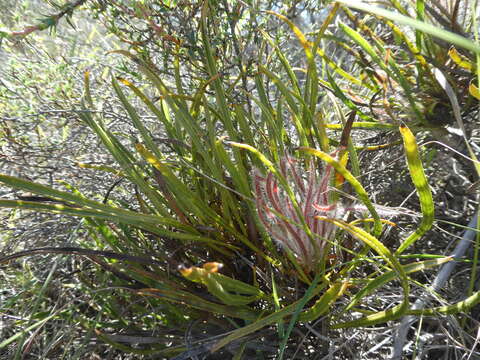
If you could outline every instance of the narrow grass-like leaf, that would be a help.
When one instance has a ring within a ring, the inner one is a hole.
[[[141,144],[137,144],[137,149],[146,160],[156,168],[160,172],[162,177],[168,184],[170,189],[175,196],[175,199],[180,205],[182,213],[192,212],[200,219],[202,223],[215,225],[217,224],[226,229],[238,240],[244,243],[258,254],[263,256],[267,259],[270,259],[244,235],[246,234],[239,233],[228,220],[229,217],[224,218],[213,210],[201,198],[178,179],[169,168],[169,167],[161,162],[145,149]],[[230,203],[226,200],[226,204]]]
[[[422,214],[422,219],[418,228],[404,240],[395,253],[400,254],[410,246],[430,229],[434,220],[434,204],[431,192],[423,167],[415,137],[408,127],[403,124],[400,129],[404,142],[404,147],[411,178],[417,191],[420,203]]]
[[[376,123],[372,117],[364,113],[350,98],[346,96],[343,90],[337,85],[337,81],[331,74],[327,72],[328,79],[331,86],[333,94],[340,99],[341,99],[346,106],[353,111],[358,114],[359,117],[366,122],[372,121],[372,123]]]
[[[424,0],[417,0],[416,3],[416,10],[417,18],[420,22],[424,22],[425,18],[425,5]],[[420,52],[422,52],[422,41],[424,36],[423,32],[417,29],[415,35],[416,41],[416,45]]]
[[[394,269],[397,274],[403,290],[403,302],[391,309],[386,311],[382,311],[354,321],[334,325],[334,328],[349,327],[366,326],[389,321],[401,317],[409,307],[409,287],[408,278],[403,268],[400,264],[396,256],[375,237],[371,235],[362,229],[347,223],[340,220],[331,219],[322,217],[322,220],[330,222],[351,234],[352,236],[361,241],[376,252]]]
[[[84,207],[97,210],[103,213],[126,218],[131,217],[134,219],[153,224],[162,224],[183,227],[181,224],[174,220],[153,215],[141,214],[115,207],[107,205],[91,200],[85,198],[79,195],[54,189],[46,186],[11,176],[0,174],[0,182],[13,188],[20,189],[55,199],[65,202],[70,203],[74,206]],[[6,201],[16,201],[14,200],[3,200]],[[39,203],[31,203],[40,205]]]
[[[208,153],[207,148],[201,141],[204,137],[203,131],[186,106],[179,102],[162,81],[142,60],[127,52],[123,51],[117,51],[117,53],[129,57],[138,64],[141,69],[153,83],[162,94],[174,114],[175,114],[178,126],[183,125],[190,136],[194,150],[201,154],[202,160],[206,162],[208,168],[215,176],[217,180],[223,183],[223,176],[218,164],[212,156]],[[237,161],[236,166],[230,166],[229,169],[233,171],[232,177],[239,187],[245,193],[249,193],[249,189],[248,180],[246,176],[247,172],[243,167],[243,160],[238,150],[234,150]],[[232,137],[236,137],[237,132],[234,128],[231,122],[230,113],[227,106],[220,106],[221,115],[216,115],[217,118],[221,118]],[[209,214],[209,208],[204,206],[197,207],[197,209],[203,209],[197,214],[200,218],[204,217],[201,212],[207,210],[206,214],[210,215],[211,219],[215,219],[215,223],[221,223],[235,234],[237,231],[233,229],[232,224],[227,224],[218,214]],[[212,83],[216,89],[220,86],[213,57],[208,51],[210,45],[208,45],[207,56],[212,74]],[[192,199],[178,194],[186,193],[180,190],[183,185],[176,181],[175,183],[171,182],[174,186],[172,190],[177,194],[177,202],[184,204]],[[259,254],[264,254],[256,247],[242,234],[238,234],[237,238],[245,243]],[[218,94],[218,98],[219,104],[226,104],[225,95]],[[227,161],[232,162],[228,157],[224,157],[220,163],[221,164]],[[237,212],[239,207],[233,207]],[[244,224],[243,220],[237,223]],[[226,193],[222,192],[222,197]],[[185,211],[188,206],[184,206]],[[175,180],[170,177],[171,181]]]
[[[183,88],[181,71],[180,66],[179,56],[175,56],[173,63],[175,82],[177,91],[180,96],[178,100],[182,103],[183,107],[187,107],[187,103],[185,101],[185,92]]]
[[[18,339],[26,334],[30,331],[38,327],[43,325],[50,320],[59,315],[57,314],[59,313],[54,313],[33,324],[21,331],[15,334],[4,340],[0,343],[0,349],[4,348],[13,342],[18,340]]]
[[[192,117],[196,117],[198,113],[206,91],[208,86],[214,81],[218,79],[220,77],[220,73],[207,80],[202,82],[195,94],[194,96],[194,100],[192,104],[190,110],[191,115],[192,113]]]
[[[293,122],[299,137],[299,142],[304,146],[308,146],[309,143],[308,140],[309,129],[305,127],[301,119],[302,115],[300,109],[295,100],[296,99],[301,107],[304,108],[307,106],[302,97],[294,93],[289,89],[285,85],[283,81],[271,71],[259,64],[259,70],[263,73],[274,82],[277,87],[280,91],[285,97],[286,102],[290,108]]]
[[[321,276],[318,271],[312,282],[309,286],[302,299],[299,300],[296,308],[290,320],[289,325],[287,329],[283,339],[279,346],[279,351],[278,360],[282,360],[284,353],[290,334],[293,329],[295,324],[297,321],[301,311],[307,302],[311,295],[311,294],[316,288]],[[326,293],[325,294],[320,298],[324,298]]]
[[[167,356],[171,357],[176,355],[184,350],[183,348],[179,348],[155,349],[151,348],[147,349],[141,349],[130,346],[124,344],[114,340],[113,337],[106,334],[97,329],[94,329],[95,335],[97,338],[106,344],[110,345],[112,348],[128,354],[133,354],[147,356],[153,356],[157,357],[162,356]],[[142,342],[139,339],[138,342]]]
[[[222,82],[217,76],[218,72],[210,43],[210,37],[208,33],[207,19],[208,15],[208,2],[206,1],[203,5],[201,15],[200,28],[202,36],[201,36],[207,68],[211,77],[215,78],[212,82],[216,100],[220,114],[219,120],[224,124],[230,139],[237,141],[239,133],[233,121],[226,97]],[[248,175],[246,170],[243,166],[243,157],[241,153],[238,149],[233,149],[233,154],[236,161],[236,166],[235,173],[232,173],[232,177],[237,181],[243,184],[248,184]]]
[[[307,40],[305,36],[297,26],[286,17],[277,13],[273,11],[268,11],[266,12],[277,17],[289,25],[289,26],[294,33],[304,49],[311,55],[311,50],[313,45],[314,44]],[[362,86],[366,86],[362,82],[338,66],[335,61],[329,58],[322,49],[317,47],[316,50],[317,54],[324,59],[331,69],[349,81],[353,83]]]
[[[398,278],[397,272],[392,270],[385,273],[375,278],[368,283],[365,287],[358,291],[345,308],[342,313],[346,312],[354,307],[365,296],[373,293],[377,289],[385,284]],[[413,263],[402,266],[405,273],[408,274],[420,271],[440,265],[452,260],[452,257],[443,257],[437,259],[429,260],[418,262]]]
[[[175,189],[175,193],[180,195],[180,201],[182,197],[189,197],[189,207],[188,205],[189,212],[193,212],[202,219],[204,214],[211,213],[205,204],[197,205],[200,201],[197,198],[196,194],[176,178],[172,171],[169,168],[169,166],[163,163],[151,153],[141,144],[136,144],[136,149],[147,162],[155,167],[154,176],[163,195],[168,203],[169,207],[177,213],[184,223],[187,223],[184,213],[186,212],[185,206],[179,207],[176,201],[170,192],[169,185],[170,185]]]
[[[266,125],[268,133],[268,137],[266,140],[270,145],[272,158],[278,161],[279,154],[284,153],[284,147],[282,135],[283,126],[280,126],[276,120],[276,116],[281,118],[281,113],[275,112],[268,100],[264,86],[260,76],[258,74],[255,78],[255,82],[259,98],[252,97],[253,101],[258,105],[261,110],[262,122]],[[254,143],[249,143],[250,145],[254,145]]]
[[[197,309],[209,312],[252,321],[258,318],[259,314],[247,307],[231,306],[224,305],[205,300],[198,296],[189,293],[185,291],[181,291],[177,290],[175,291],[164,289],[148,288],[134,291],[138,294],[157,297],[171,302],[183,304],[191,307]]]
[[[343,0],[336,0],[339,2],[349,7],[375,14],[379,16],[384,17],[398,23],[410,26],[414,28],[439,38],[444,41],[450,42],[464,48],[472,51],[476,53],[480,53],[480,46],[474,42],[464,37],[430,24],[416,20],[407,16],[397,13],[378,7],[366,4],[360,1],[355,1],[355,2]]]
[[[240,143],[228,141],[229,142],[225,142],[230,145],[248,150],[256,155],[260,160],[268,169],[270,171],[276,175],[278,174],[278,172],[275,167],[273,163],[265,157],[262,153],[252,146],[247,144]]]
[[[360,318],[356,320],[334,324],[330,327],[333,329],[351,328],[375,325],[389,321],[395,320],[407,314],[408,312],[403,303],[384,311],[377,312],[373,314]]]
[[[377,65],[400,84],[403,90],[405,96],[408,100],[419,121],[424,122],[424,118],[419,109],[412,95],[412,88],[409,82],[396,62],[391,54],[387,54],[386,49],[381,48],[382,55],[384,55],[385,61],[380,57],[366,39],[363,38],[360,33],[343,23],[339,23],[342,30],[354,41],[366,51]]]
[[[234,331],[230,334],[221,340],[214,344],[212,348],[212,353],[220,349],[235,340],[243,337],[264,327],[282,320],[285,317],[291,314],[298,309],[299,302],[306,299],[302,299],[286,307],[248,325]],[[312,298],[320,292],[326,286],[322,284],[316,287],[307,297],[307,301]]]
[[[181,137],[177,133],[170,120],[161,109],[160,109],[139,89],[135,85],[129,81],[121,78],[117,78],[121,83],[129,88],[140,100],[144,102],[147,107],[153,112],[162,123],[165,127],[166,134],[171,138],[177,139]],[[183,153],[180,150],[179,153]]]
[[[410,40],[406,34],[391,21],[386,21],[387,24],[397,36],[401,38],[401,39],[405,44],[408,48],[411,54],[416,58],[418,62],[421,67],[421,72],[423,73],[427,72],[430,77],[432,75],[429,69],[427,60],[425,58],[419,50]]]
[[[301,92],[300,88],[299,81],[286,57],[282,51],[279,47],[264,30],[260,30],[263,36],[269,43],[273,48],[285,70],[292,84],[293,90],[298,96],[301,96]]]
[[[85,163],[79,162],[77,162],[74,164],[81,168],[89,169],[93,169],[99,171],[107,172],[116,175],[116,176],[125,177],[125,174],[119,170],[107,165],[96,165]]]
[[[203,241],[213,245],[216,243],[229,247],[236,248],[224,242],[200,236],[197,230],[190,226],[185,225],[169,217],[163,217],[138,213],[120,208],[111,206],[87,199],[77,194],[56,190],[43,185],[27,181],[22,179],[0,174],[0,182],[11,187],[28,191],[67,203],[66,205],[56,204],[50,204],[17,200],[2,200],[0,203],[2,207],[32,209],[84,217],[93,217],[107,219],[116,222],[121,222],[137,226],[156,234],[182,240]],[[158,226],[169,226],[186,232],[171,231]],[[73,206],[68,206],[69,202]]]
[[[206,286],[211,294],[218,298],[227,305],[242,306],[262,298],[266,295],[256,287],[212,271],[206,269],[204,264],[203,268],[196,267],[184,268],[180,269],[180,273],[186,278],[192,281],[201,283]]]
[[[278,294],[277,284],[276,283],[273,272],[272,272],[271,276],[272,290],[272,294],[273,302],[275,306],[275,311],[279,311],[281,309],[280,300]],[[277,324],[279,338],[284,338],[285,332],[283,319],[280,319]]]
[[[100,119],[94,119],[90,113],[81,113],[80,116],[92,129],[101,139],[104,145],[113,156],[122,168],[124,172],[133,183],[137,185],[153,204],[157,212],[165,216],[167,215],[163,201],[159,195],[145,179],[145,175],[142,170],[138,166],[131,153],[115,138],[111,132],[107,130]]]
[[[139,132],[143,140],[146,144],[150,151],[160,158],[161,156],[160,152],[158,148],[155,144],[149,130],[145,127],[143,122],[140,118],[135,109],[130,103],[124,94],[119,85],[116,79],[112,75],[112,82],[113,88],[118,97],[129,116],[134,126]],[[127,79],[118,78],[118,80],[127,86],[132,85]],[[141,95],[137,93],[136,96]]]
[[[298,320],[302,322],[313,321],[328,311],[333,302],[337,299],[344,294],[348,286],[348,282],[336,282],[318,299],[312,307],[306,310],[300,314]]]
[[[215,164],[201,140],[203,139],[204,133],[196,120],[192,115],[187,107],[183,105],[183,103],[178,101],[178,97],[172,92],[152,69],[142,60],[129,52],[122,50],[118,50],[113,52],[127,57],[136,63],[141,71],[142,71],[162,95],[166,103],[175,116],[176,121],[175,123],[177,135],[182,132],[181,127],[184,128],[190,137],[191,142],[195,151],[199,153],[210,168],[214,168]]]
[[[391,130],[396,129],[399,127],[397,125],[393,124],[374,122],[354,122],[352,125],[353,128],[355,128],[373,130]],[[326,124],[327,129],[337,130],[341,130],[344,126],[341,124]]]
[[[475,292],[475,293],[464,300],[451,305],[430,308],[413,310],[415,309],[407,310],[406,314],[410,315],[429,316],[436,316],[439,314],[448,315],[461,313],[465,313],[469,310],[476,305],[480,303],[480,291]]]
[[[218,247],[225,247],[233,249],[238,249],[237,247],[219,240],[213,239],[199,235],[197,230],[191,227],[187,227],[181,223],[171,219],[148,215],[141,214],[113,207],[110,213],[95,210],[78,208],[57,204],[50,204],[16,200],[0,200],[0,207],[13,208],[41,211],[73,216],[98,218],[118,223],[123,223],[132,225],[158,235],[180,240],[204,242],[211,245],[220,252],[229,254]],[[165,225],[173,226],[177,229],[183,228],[184,232],[174,231],[168,230],[158,225]]]

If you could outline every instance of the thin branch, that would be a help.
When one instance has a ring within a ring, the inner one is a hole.
[[[63,8],[59,13],[52,15],[40,20],[38,24],[26,27],[22,30],[9,32],[3,32],[3,37],[14,38],[23,38],[36,31],[42,31],[49,28],[57,26],[58,22],[62,18],[66,15],[71,16],[72,12],[78,7],[84,4],[88,0],[77,0],[70,3],[66,3],[62,8]]]

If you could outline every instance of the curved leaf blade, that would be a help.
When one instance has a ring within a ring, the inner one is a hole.
[[[402,243],[397,250],[395,254],[400,254],[428,231],[432,227],[434,219],[434,206],[432,194],[425,174],[415,137],[408,127],[405,125],[400,126],[400,132],[403,138],[408,167],[412,181],[414,184],[419,197],[422,215],[423,216],[419,227],[409,236]]]

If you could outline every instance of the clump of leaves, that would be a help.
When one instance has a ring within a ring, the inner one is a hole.
[[[363,120],[395,123],[399,119],[427,128],[438,127],[454,123],[453,107],[444,87],[435,75],[435,71],[441,71],[456,93],[463,113],[467,114],[475,109],[475,103],[469,93],[469,75],[464,71],[459,69],[449,55],[449,42],[453,42],[461,51],[461,56],[471,59],[475,58],[471,51],[479,53],[480,47],[466,37],[473,25],[470,6],[459,5],[461,1],[452,2],[447,9],[439,2],[418,2],[414,5],[393,1],[388,1],[384,8],[376,7],[361,3],[356,4],[340,1],[342,5],[337,11],[343,11],[349,21],[338,20],[339,30],[334,38],[360,69],[360,82],[344,73],[337,65],[331,69],[341,75],[348,85],[330,78],[328,86],[348,107],[356,110]],[[416,31],[410,31],[400,24],[404,24],[414,27]],[[416,19],[405,15],[415,13]],[[347,36],[339,41],[338,35]],[[363,11],[359,13],[350,9]]]
[[[180,63],[176,58],[174,75],[169,83],[150,62],[124,50],[114,52],[132,60],[149,85],[147,90],[126,79],[112,75],[112,86],[136,130],[134,137],[113,132],[104,118],[90,111],[95,105],[90,90],[89,73],[85,77],[85,96],[80,117],[97,135],[116,161],[116,167],[95,167],[100,171],[113,172],[127,183],[125,189],[135,194],[131,203],[89,199],[70,186],[64,191],[0,174],[2,184],[46,197],[51,201],[0,200],[0,206],[66,214],[85,218],[92,236],[110,251],[66,248],[61,251],[89,258],[103,271],[111,274],[111,282],[145,302],[139,308],[128,306],[128,319],[118,310],[121,305],[115,295],[102,301],[96,318],[82,319],[85,327],[93,329],[102,340],[124,351],[140,354],[172,356],[181,353],[187,356],[219,351],[232,342],[239,346],[237,357],[256,353],[247,349],[248,337],[265,328],[268,337],[279,332],[281,358],[285,352],[290,333],[297,321],[308,322],[330,312],[332,328],[367,326],[397,319],[407,314],[452,313],[468,309],[480,301],[480,292],[457,304],[418,311],[410,309],[410,274],[445,263],[450,258],[438,258],[404,264],[399,257],[432,227],[434,204],[414,135],[406,125],[399,126],[410,174],[420,199],[422,219],[416,230],[404,238],[395,252],[380,242],[383,222],[358,176],[358,157],[350,135],[353,117],[341,125],[326,123],[316,107],[322,84],[352,108],[352,103],[339,88],[333,76],[319,80],[315,55],[319,50],[324,60],[332,66],[318,46],[324,31],[334,16],[328,17],[318,38],[312,43],[290,22],[305,51],[307,65],[305,82],[300,81],[277,43],[264,33],[265,42],[272,45],[272,57],[276,57],[285,77],[259,64],[255,78],[256,92],[249,94],[257,108],[251,112],[245,104],[238,105],[231,89],[242,76],[227,84],[218,69],[216,54],[210,40],[209,25],[216,21],[205,1],[200,22],[202,51],[200,61],[208,74],[191,95],[183,87]],[[145,331],[137,321],[147,314],[158,321],[145,322],[152,333],[160,326],[165,329],[167,341],[158,346],[126,346],[107,333],[113,323]],[[384,285],[395,280],[400,284],[397,304],[387,309],[377,309],[359,318],[354,316],[365,297],[374,294]],[[342,216],[347,210],[329,186],[339,186],[345,181],[349,184],[372,218],[350,221]],[[192,330],[192,322],[205,324],[205,318],[216,323],[217,335],[228,334],[220,338],[205,338],[205,331],[197,331],[196,347],[185,346],[185,334]],[[339,246],[346,233],[358,244],[348,249],[352,259],[332,265],[326,262],[332,246]],[[125,88],[153,114],[163,133],[161,139],[142,119]],[[331,152],[331,140],[327,133],[328,124],[344,128],[337,159]],[[289,289],[299,283],[297,297],[289,295]],[[27,252],[0,259],[6,261],[33,253]],[[278,252],[272,241],[280,242],[286,251]],[[337,76],[353,76],[336,67]],[[274,89],[277,97],[273,102],[267,94]],[[368,273],[363,279],[356,278],[357,273]],[[311,158],[324,165],[319,170]],[[291,322],[286,332],[283,326],[285,320]],[[348,156],[352,164],[352,173],[347,167]],[[338,109],[339,118],[344,119],[343,109]],[[356,292],[347,293],[348,287],[355,287]],[[295,151],[297,158],[284,155]],[[367,88],[380,86],[366,83]]]

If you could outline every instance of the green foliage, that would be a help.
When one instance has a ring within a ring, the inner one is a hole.
[[[270,11],[258,24],[256,17],[262,9],[242,3],[204,2],[202,6],[164,1],[157,7],[147,2],[134,2],[133,6],[94,4],[95,15],[108,21],[107,28],[131,48],[110,51],[128,61],[121,68],[110,71],[111,88],[128,119],[130,131],[115,129],[99,108],[89,70],[84,73],[84,94],[74,113],[94,132],[116,164],[80,165],[110,175],[115,173],[123,191],[131,193],[128,202],[117,198],[91,199],[71,184],[63,183],[64,190],[0,173],[0,183],[14,189],[31,192],[40,198],[0,200],[0,207],[54,213],[82,218],[90,240],[83,242],[84,248],[38,249],[0,258],[0,263],[41,252],[80,255],[94,264],[96,280],[81,275],[79,289],[87,293],[94,309],[74,316],[75,305],[23,322],[27,333],[51,320],[71,317],[90,333],[122,352],[170,357],[191,351],[183,345],[183,335],[207,318],[224,338],[204,341],[199,352],[222,351],[229,343],[243,341],[260,329],[274,325],[278,327],[279,358],[285,356],[293,327],[325,316],[332,329],[368,326],[395,320],[407,315],[454,314],[467,311],[480,301],[479,292],[456,304],[416,311],[411,309],[412,274],[448,262],[450,258],[406,262],[402,255],[426,234],[434,224],[434,201],[414,131],[432,130],[433,135],[443,124],[434,120],[436,106],[451,106],[435,77],[435,69],[441,68],[449,79],[456,75],[447,59],[454,58],[457,65],[469,63],[446,53],[432,38],[434,25],[424,23],[429,18],[421,1],[416,5],[417,20],[372,7],[357,6],[389,20],[356,14],[338,3],[333,6],[311,42],[290,17]],[[385,212],[373,202],[369,187],[362,176],[355,135],[356,128],[395,133],[402,140],[409,175],[418,194],[422,220],[414,232],[400,240],[394,251],[381,241]],[[396,304],[388,308],[375,308],[361,318],[355,318],[365,300],[393,280],[399,284]],[[140,346],[126,345],[107,333],[107,329],[155,332],[159,327],[170,339]],[[286,23],[304,50],[304,61],[297,65],[282,46],[284,36],[280,30],[273,37],[266,32],[267,25]],[[193,20],[183,29],[174,29],[168,21],[161,25],[155,23],[156,16],[173,14],[181,20],[187,12]],[[352,56],[352,63],[336,61],[326,55],[325,47],[334,42]],[[476,52],[479,45],[444,30],[434,35]],[[462,110],[470,110],[469,86],[456,86]],[[146,28],[139,32],[117,26],[129,16]],[[362,204],[349,205],[341,194],[350,189]],[[21,331],[0,343],[0,349],[19,339],[26,340]],[[393,40],[380,36],[375,28],[382,25],[395,35]],[[50,277],[45,282],[32,309],[36,315]],[[341,12],[343,18],[337,22],[341,38],[327,30]],[[242,51],[253,45],[265,51],[243,58]],[[365,218],[353,220],[343,215],[365,209]],[[71,80],[66,98],[73,96],[78,81]],[[406,15],[410,10],[392,1],[391,7]],[[398,26],[397,22],[416,27],[412,34]],[[76,8],[63,6],[60,10],[70,17]],[[155,121],[146,123],[141,112],[148,111]],[[395,39],[407,44],[392,51]],[[152,51],[162,43],[163,49],[159,57]],[[41,20],[45,27],[56,26],[56,22]],[[339,140],[330,130],[343,130]],[[334,105],[332,113],[318,105]],[[298,298],[288,292],[298,286]],[[203,325],[206,332],[212,331],[209,322]],[[438,59],[432,66],[426,58]],[[348,244],[349,236],[357,243]]]
[[[468,21],[461,28],[459,11],[452,14],[451,22],[453,29],[442,29],[446,17],[445,10],[439,4],[437,9],[429,4],[429,13],[420,5],[413,9],[391,0],[391,6],[398,11],[396,12],[360,3],[346,6],[369,12],[380,17],[386,18],[385,22],[396,40],[397,44],[405,44],[392,51],[389,43],[376,33],[370,25],[371,19],[354,14],[349,10],[345,10],[348,17],[359,28],[353,29],[345,24],[340,23],[341,28],[353,43],[348,45],[348,51],[353,52],[357,62],[364,74],[364,82],[371,85],[374,92],[362,94],[362,100],[369,103],[371,110],[375,99],[384,103],[384,109],[391,121],[397,122],[411,118],[411,113],[415,114],[416,122],[425,127],[436,127],[451,123],[452,116],[448,116],[444,110],[450,108],[447,95],[433,75],[438,68],[447,76],[449,82],[454,86],[460,100],[462,109],[467,110],[474,105],[468,98],[468,86],[463,75],[458,73],[450,61],[445,48],[452,44],[471,50],[472,53],[464,52],[467,56],[472,57],[480,51],[479,45],[461,35],[467,34]],[[399,24],[407,25],[416,29],[415,36],[405,28],[400,28]],[[417,20],[404,16],[410,12],[417,12]],[[382,117],[373,113],[373,119],[382,121]],[[361,50],[354,50],[355,45],[360,46]],[[402,66],[406,61],[409,66]],[[468,13],[469,9],[463,9]]]

